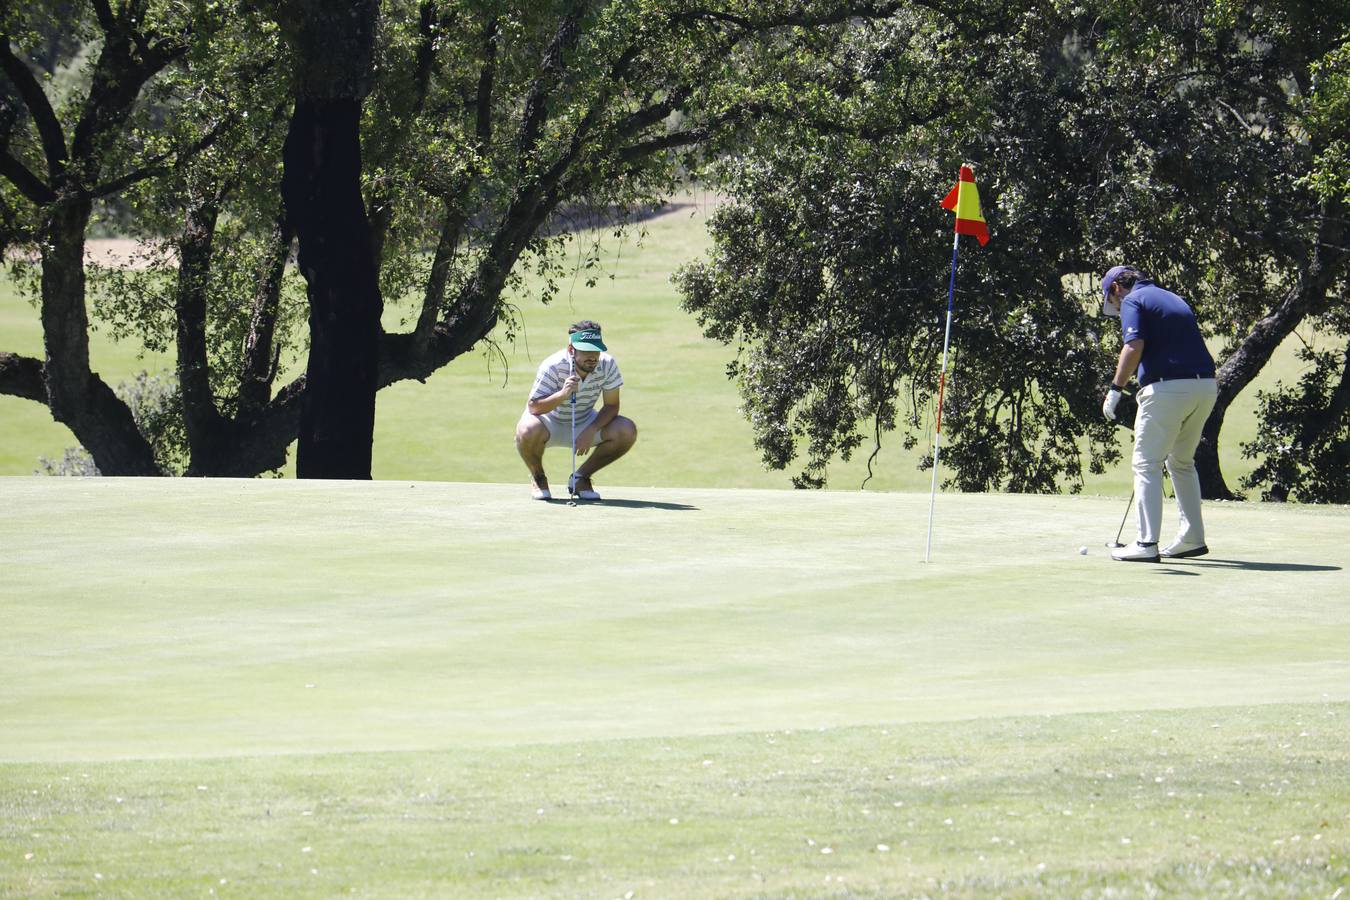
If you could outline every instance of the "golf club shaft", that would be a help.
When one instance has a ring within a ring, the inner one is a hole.
[[[576,392],[575,387],[570,397],[571,413],[571,427],[572,469],[569,481],[569,495],[576,496],[576,473],[577,469],[576,462],[577,451],[576,440]],[[574,358],[569,354],[569,374],[574,376],[575,372]]]
[[[1117,547],[1121,546],[1120,539],[1123,532],[1123,528],[1134,502],[1134,490],[1132,489],[1127,506],[1120,525],[1114,544]]]

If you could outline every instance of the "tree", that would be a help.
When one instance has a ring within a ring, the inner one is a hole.
[[[1256,439],[1244,446],[1244,455],[1261,459],[1261,463],[1243,483],[1246,488],[1264,487],[1262,498],[1282,501],[1291,497],[1306,502],[1350,502],[1350,350],[1350,311],[1344,303],[1342,282],[1342,303],[1332,305],[1316,320],[1320,333],[1339,343],[1339,351],[1304,347],[1299,355],[1311,366],[1295,387],[1278,386],[1276,390],[1261,394],[1260,431]],[[1308,186],[1322,202],[1344,211],[1350,198],[1350,51],[1350,33],[1341,32],[1340,43],[1310,67],[1312,89],[1307,99],[1307,120],[1315,159]]]
[[[239,468],[239,447],[252,448],[248,465],[280,466],[293,433],[298,392],[281,392],[263,411],[250,404],[259,384],[268,393],[273,347],[262,341],[242,371],[228,371],[242,382],[236,420],[216,410],[212,355],[239,333],[241,272],[253,258],[235,239],[224,252],[215,242],[223,211],[236,239],[250,231],[249,204],[225,206],[226,197],[245,195],[255,206],[270,192],[257,190],[258,173],[246,162],[269,159],[281,88],[275,27],[251,12],[218,4],[124,3],[115,13],[105,1],[88,4],[37,4],[3,10],[0,49],[9,92],[3,124],[3,233],[5,245],[37,249],[46,354],[43,361],[0,352],[0,390],[46,404],[71,427],[99,470],[108,474],[154,474],[171,469],[190,450],[189,472],[196,474],[254,474]],[[140,339],[150,349],[178,348],[177,389],[168,396],[137,390],[138,397],[157,396],[153,409],[142,410],[120,399],[88,366],[89,306],[114,337]],[[150,241],[148,274],[86,271],[82,250],[92,217],[117,202],[133,233]],[[280,292],[280,266],[288,250],[280,247],[262,269],[250,336],[269,332]],[[34,53],[54,31],[71,35],[72,58]],[[63,68],[71,97],[63,102],[47,92]],[[102,48],[86,66],[84,47]],[[79,416],[66,411],[74,396]]]
[[[718,250],[710,264],[684,274],[685,298],[712,336],[740,344],[742,391],[768,465],[784,467],[804,437],[810,458],[798,484],[818,484],[831,453],[845,455],[860,444],[859,423],[870,418],[878,436],[897,422],[885,389],[911,396],[906,439],[913,442],[927,386],[936,383],[937,300],[946,292],[941,253],[927,236],[944,230],[936,205],[962,158],[975,161],[995,242],[963,256],[958,314],[957,384],[944,420],[952,425],[951,482],[966,489],[1053,490],[1063,478],[1076,487],[1080,439],[1094,469],[1115,458],[1092,419],[1099,393],[1089,372],[1105,377],[1119,337],[1084,314],[1099,306],[1093,275],[1124,259],[1139,264],[1195,301],[1206,328],[1228,342],[1219,374],[1220,401],[1200,458],[1207,497],[1230,495],[1218,467],[1217,440],[1225,409],[1297,325],[1311,321],[1337,329],[1335,311],[1343,308],[1346,250],[1342,201],[1315,197],[1305,183],[1325,136],[1310,140],[1299,99],[1309,73],[1345,30],[1293,3],[1238,8],[1187,2],[1144,5],[1126,1],[1090,10],[1046,2],[1005,9],[996,41],[945,30],[940,19],[919,36],[877,45],[886,58],[903,57],[923,40],[936,49],[926,70],[972,86],[935,126],[920,119],[899,120],[884,141],[857,128],[835,148],[810,132],[783,131],[773,152],[748,159],[731,173],[738,199],[713,226]],[[926,88],[907,71],[900,81],[862,77],[845,99]],[[819,326],[848,351],[809,349]],[[924,311],[907,322],[892,306],[913,296]],[[820,199],[846,212],[837,219],[808,208]],[[812,239],[795,241],[793,227],[808,229]]]
[[[1135,190],[1138,212],[1150,223],[1155,272],[1176,285],[1189,287],[1211,332],[1225,341],[1218,363],[1219,400],[1206,426],[1197,461],[1205,497],[1234,498],[1220,470],[1218,448],[1227,409],[1269,361],[1280,344],[1303,323],[1329,327],[1342,334],[1335,312],[1344,306],[1350,238],[1344,197],[1310,191],[1311,176],[1337,137],[1335,131],[1318,127],[1308,105],[1318,67],[1343,44],[1350,25],[1350,5],[1338,3],[1316,8],[1296,0],[1258,5],[1148,6],[1156,29],[1141,37],[1130,28],[1115,28],[1111,55],[1123,84],[1139,83],[1144,101],[1155,91],[1159,100],[1144,105],[1151,118],[1149,190]]]
[[[359,128],[362,102],[373,78],[373,49],[378,10],[373,0],[337,6],[318,0],[289,0],[281,5],[279,18],[293,48],[296,64],[294,109],[284,148],[283,194],[287,222],[298,237],[300,267],[309,286],[310,347],[300,424],[297,476],[370,478],[379,356],[380,319],[383,307],[370,228],[361,192],[362,167]]]
[[[561,237],[548,223],[574,209],[603,210],[621,228],[630,209],[660,200],[677,182],[735,143],[746,123],[768,116],[785,119],[801,114],[780,84],[758,74],[784,57],[819,55],[858,22],[888,18],[902,5],[896,0],[846,0],[604,3],[579,0],[507,5],[493,0],[396,0],[383,5],[375,46],[375,80],[360,112],[364,204],[383,297],[420,297],[408,331],[379,333],[376,387],[431,374],[499,329],[508,340],[515,327],[502,296],[528,266],[546,275],[545,300],[563,266]],[[121,197],[138,232],[177,251],[160,257],[148,275],[100,277],[94,306],[112,328],[152,346],[176,346],[188,474],[254,474],[278,466],[299,430],[303,410],[327,406],[305,399],[318,390],[307,375],[276,386],[279,361],[296,346],[296,319],[282,263],[299,224],[278,213],[281,149],[290,47],[265,15],[227,2],[186,8],[182,31],[196,42],[143,77],[127,95],[127,106],[167,127],[134,131],[159,150],[141,178],[109,182],[99,197]],[[42,198],[24,175],[39,139],[62,114],[36,87],[8,120],[12,163],[4,171],[9,242],[36,243],[41,235],[23,227]],[[95,459],[105,473],[147,473],[158,469],[145,437],[130,426],[99,444]],[[46,361],[0,356],[0,391],[61,406],[60,395],[37,389],[33,372],[59,369],[66,349],[52,346]],[[17,39],[52,2],[12,10],[5,18],[10,80],[33,82],[33,43]],[[83,272],[78,252],[42,259],[43,279],[65,279],[83,304]],[[88,325],[68,310],[57,310],[48,326],[83,338]],[[108,392],[105,411],[88,420],[135,422],[126,405]],[[106,146],[127,144],[126,119],[106,126]],[[109,15],[91,17],[89,40],[111,33]],[[130,22],[158,21],[151,0],[141,0]],[[105,97],[90,92],[84,105],[101,111]],[[65,230],[82,236],[87,217]]]
[[[0,172],[7,182],[2,205],[6,247],[20,242],[35,245],[41,258],[40,289],[45,361],[0,353],[0,383],[7,392],[46,403],[55,419],[69,426],[103,471],[150,475],[157,471],[149,444],[138,431],[128,408],[90,367],[83,259],[86,234],[95,202],[152,175],[167,156],[150,152],[136,153],[122,166],[114,148],[133,120],[142,88],[217,26],[207,9],[193,9],[190,22],[171,11],[150,16],[147,2],[127,2],[115,11],[106,0],[96,0],[85,40],[97,34],[100,48],[90,64],[87,91],[75,102],[59,110],[44,91],[41,80],[22,56],[55,49],[8,3],[0,12],[0,66],[8,86],[0,107]]]
[[[1100,329],[1069,276],[1083,268],[1081,260],[1063,253],[1082,239],[1084,122],[1074,112],[1081,92],[1081,60],[1061,52],[1064,23],[1016,15],[1009,21],[987,18],[988,36],[928,18],[864,35],[833,68],[862,72],[861,84],[839,92],[841,97],[905,96],[913,109],[909,116],[888,115],[892,134],[880,134],[859,108],[860,120],[823,138],[814,129],[780,132],[774,152],[749,159],[730,174],[735,202],[711,224],[717,250],[709,264],[691,267],[680,276],[687,307],[701,318],[706,334],[741,346],[737,376],[767,466],[785,468],[803,437],[808,456],[798,486],[821,486],[831,455],[847,456],[862,443],[866,425],[877,448],[884,433],[899,426],[908,447],[917,442],[937,381],[943,338],[952,221],[937,203],[950,187],[963,157],[977,161],[977,179],[996,238],[989,246],[963,252],[955,302],[953,377],[946,407],[948,482],[967,490],[1053,491],[1083,484],[1083,439],[1091,472],[1119,458],[1113,427],[1099,416],[1100,386],[1109,364]]]

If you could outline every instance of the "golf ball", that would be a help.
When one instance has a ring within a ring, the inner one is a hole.
[[[1078,551],[1080,555],[1087,555],[1088,551],[1087,546],[1083,545],[1085,546],[1080,546],[1079,551]]]

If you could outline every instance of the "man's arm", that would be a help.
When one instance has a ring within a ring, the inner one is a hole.
[[[573,373],[564,382],[561,388],[553,394],[538,398],[530,398],[527,402],[527,409],[530,414],[538,416],[553,411],[565,401],[577,390],[581,379]],[[608,394],[606,394],[606,402],[608,402]]]
[[[591,447],[595,434],[609,424],[617,417],[620,407],[620,388],[614,388],[603,392],[602,396],[603,404],[594,421],[577,436],[577,449],[578,455],[584,455]]]
[[[1125,343],[1119,356],[1117,368],[1111,384],[1119,388],[1124,388],[1136,370],[1141,359],[1144,347],[1144,341],[1141,337]]]
[[[1126,343],[1122,349],[1119,357],[1116,371],[1102,405],[1102,411],[1105,418],[1110,421],[1116,421],[1116,411],[1122,395],[1122,391],[1137,368],[1143,352],[1144,342],[1142,338],[1137,338]]]

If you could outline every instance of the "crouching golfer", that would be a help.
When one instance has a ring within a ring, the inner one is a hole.
[[[575,448],[573,457],[587,457],[569,478],[568,493],[584,500],[601,500],[592,483],[592,474],[623,456],[634,444],[638,432],[632,420],[619,415],[622,378],[617,364],[602,340],[600,325],[587,319],[570,326],[568,345],[545,359],[539,367],[527,404],[516,428],[515,445],[531,476],[533,499],[548,500],[552,497],[542,459],[546,448]],[[603,405],[596,411],[596,401],[603,399]]]
[[[1193,460],[1204,426],[1218,398],[1214,362],[1206,347],[1191,308],[1177,295],[1159,287],[1133,267],[1117,266],[1108,271],[1102,281],[1103,314],[1120,318],[1124,343],[1112,383],[1102,406],[1104,415],[1112,421],[1124,387],[1137,367],[1139,384],[1132,463],[1137,501],[1138,535],[1136,542],[1111,553],[1119,561],[1157,562],[1161,558],[1184,558],[1207,554],[1201,508],[1201,486]],[[1163,496],[1163,462],[1172,478],[1179,509],[1179,530],[1174,541],[1159,552]]]

